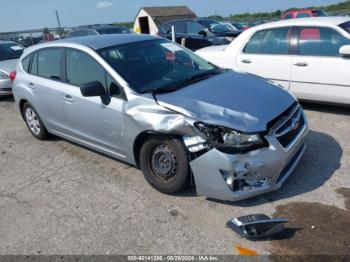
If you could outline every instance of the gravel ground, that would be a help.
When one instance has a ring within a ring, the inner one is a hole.
[[[349,138],[350,116],[349,109],[326,106],[304,105],[310,124],[311,131],[307,139],[308,149],[303,159],[296,170],[280,190],[255,198],[235,203],[229,203],[210,200],[196,195],[195,190],[190,189],[176,196],[170,196],[159,193],[149,186],[139,170],[61,139],[56,138],[46,142],[38,141],[32,137],[15,108],[12,98],[0,98],[0,238],[0,254],[153,254],[237,254],[236,245],[252,249],[260,254],[308,254],[312,253],[335,254],[350,253],[349,215],[350,187],[350,142]],[[276,240],[253,242],[240,238],[224,225],[231,217],[260,212],[269,215],[282,215],[291,218],[289,233]],[[333,245],[325,241],[325,230],[331,237]],[[301,242],[312,236],[313,241]],[[342,223],[349,229],[342,231]],[[337,226],[331,227],[333,220]]]

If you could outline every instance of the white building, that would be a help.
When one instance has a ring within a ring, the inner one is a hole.
[[[181,19],[193,19],[197,17],[195,13],[191,9],[186,6],[164,6],[162,7],[145,7],[141,8],[137,15],[135,19],[134,26],[134,31],[138,33],[149,34],[153,35],[157,34],[158,30],[158,26],[163,23],[169,21]]]

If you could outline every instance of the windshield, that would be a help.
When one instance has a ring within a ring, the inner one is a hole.
[[[323,11],[321,10],[313,10],[312,13],[315,17],[324,17],[328,15]]]
[[[15,43],[8,43],[4,44],[0,44],[0,61],[8,60],[13,59],[17,59],[22,55],[23,51],[23,47]]]
[[[231,31],[228,27],[227,25],[219,24],[214,24],[216,25],[212,25],[210,29],[211,29],[212,32],[218,33],[222,33]]]
[[[128,28],[124,27],[114,27],[116,28],[110,27],[112,28],[108,28],[98,29],[98,33],[101,34],[130,34],[131,32]]]
[[[99,51],[100,54],[110,66],[127,81],[132,89],[140,93],[170,90],[174,91],[185,86],[185,82],[193,79],[197,76],[203,76],[212,74],[219,70],[190,51],[174,43],[164,39],[158,39],[126,44],[108,48]]]
[[[205,27],[209,29],[210,29],[214,26],[219,24],[217,21],[213,20],[199,20],[199,23]]]
[[[243,30],[244,29],[244,25],[239,23],[233,23],[233,26],[239,30]]]
[[[346,22],[342,24],[339,25],[339,27],[340,27],[348,33],[350,33],[350,21],[349,21],[347,22]]]

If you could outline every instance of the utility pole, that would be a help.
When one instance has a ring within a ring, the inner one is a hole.
[[[61,25],[58,12],[57,10],[55,11],[58,24],[59,29],[61,29]]]

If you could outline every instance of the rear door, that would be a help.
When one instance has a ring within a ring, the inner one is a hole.
[[[293,57],[292,65],[292,75],[291,90],[295,93],[298,98],[309,100],[342,103],[350,103],[350,76],[349,72],[350,64],[350,59],[342,57],[338,52],[341,46],[350,44],[350,40],[333,28],[321,27],[300,27],[298,30],[298,55]]]
[[[62,78],[62,66],[61,61],[64,49],[54,47],[56,48],[48,48],[42,49],[34,53],[33,56],[28,77],[26,80],[27,87],[33,95],[33,105],[38,112],[48,129],[61,131],[65,130],[64,117],[63,119],[62,94],[61,84]]]
[[[249,73],[257,75],[271,80],[281,85],[286,88],[289,88],[291,75],[291,63],[292,59],[290,53],[290,43],[292,28],[288,27],[283,27],[281,28],[277,28],[262,30],[255,33],[244,47],[236,58],[236,64],[238,68]]]

